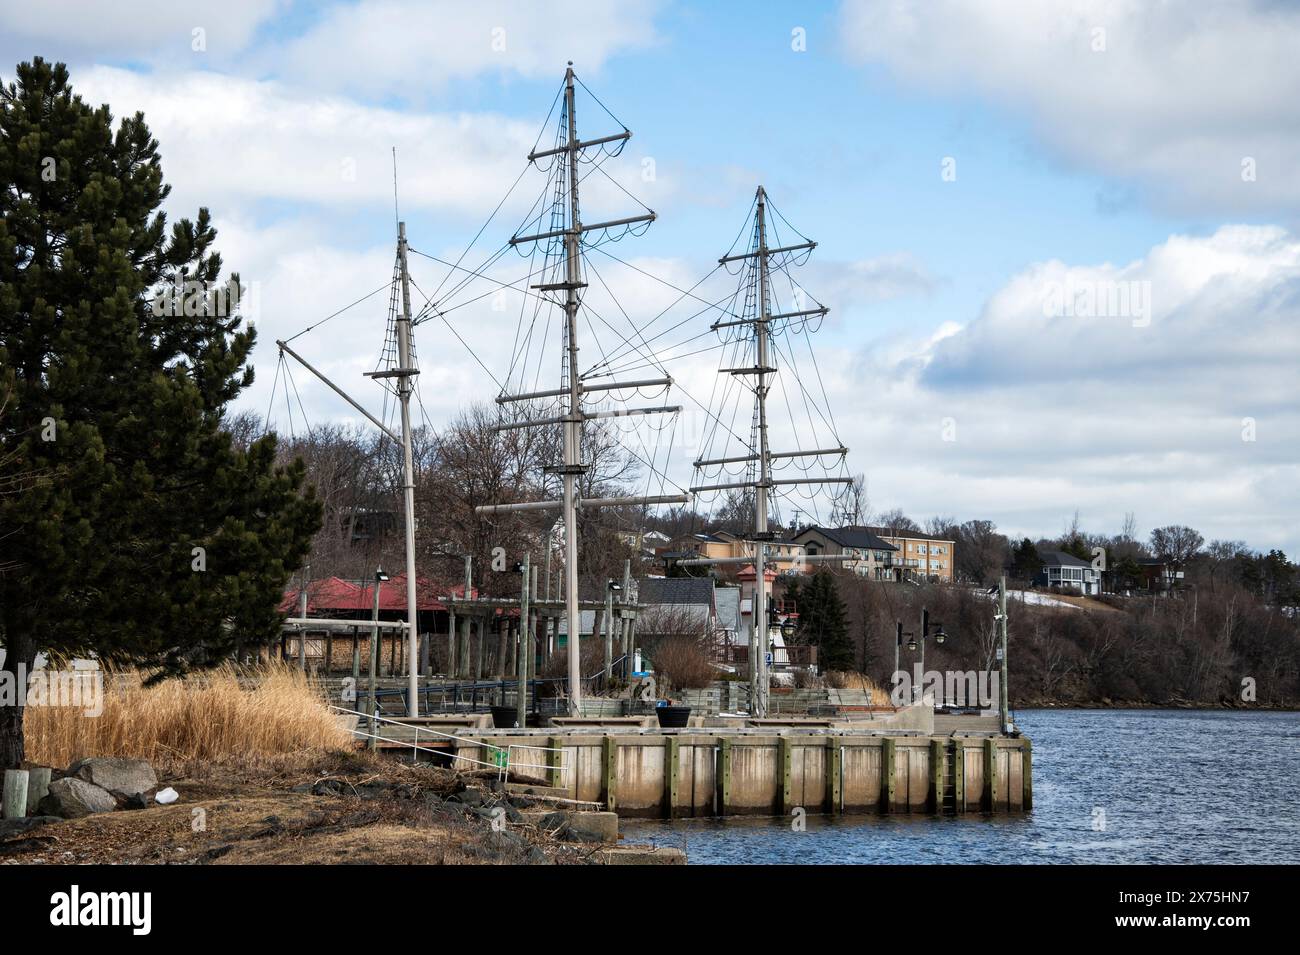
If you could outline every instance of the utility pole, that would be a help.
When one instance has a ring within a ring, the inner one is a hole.
[[[771,256],[816,247],[812,241],[776,248],[769,247],[767,239],[767,196],[763,185],[757,188],[754,234],[750,252],[720,257],[719,264],[755,258],[754,280],[757,286],[752,317],[713,323],[712,330],[741,325],[753,325],[754,343],[754,366],[720,369],[724,373],[737,376],[753,376],[754,418],[758,434],[756,447],[751,445],[748,455],[694,461],[695,468],[742,463],[752,464],[755,469],[753,480],[691,486],[692,493],[745,488],[754,492],[753,534],[755,585],[751,608],[750,647],[751,707],[755,716],[767,716],[769,697],[768,663],[769,633],[766,587],[767,543],[773,536],[768,527],[768,490],[776,486],[833,483],[851,484],[852,478],[810,478],[773,480],[771,460],[848,454],[844,447],[772,454],[769,445],[766,400],[770,391],[769,376],[778,371],[769,360],[769,326],[774,321],[828,313],[828,308],[823,307],[773,314],[770,310],[769,273]],[[680,560],[681,567],[736,562],[731,558],[709,559]]]
[[[612,663],[614,622],[613,615],[613,581],[609,580],[606,585],[605,592],[604,646],[603,667],[604,678],[607,688],[611,677]]]
[[[518,645],[516,653],[517,681],[516,724],[519,729],[526,727],[527,701],[528,657],[529,653],[526,646],[531,644],[530,622],[530,594],[533,584],[533,577],[530,567],[530,554],[525,552],[521,566],[521,603],[518,636]]]
[[[999,588],[999,601],[1000,643],[998,655],[1000,660],[999,721],[1002,733],[1006,734],[1010,733],[1009,715],[1008,660],[1008,621],[1006,603],[1006,578],[1004,574],[1000,579]]]
[[[568,182],[567,201],[561,210],[567,223],[563,228],[509,239],[511,246],[563,237],[565,265],[563,282],[543,282],[531,287],[542,293],[564,291],[564,379],[561,389],[497,397],[498,404],[560,398],[566,403],[566,413],[558,418],[515,421],[497,426],[496,430],[563,424],[563,464],[554,470],[562,476],[563,488],[560,501],[486,505],[476,508],[476,513],[488,514],[513,511],[560,509],[565,535],[564,594],[567,631],[569,715],[580,715],[582,691],[580,665],[580,613],[578,587],[578,544],[577,512],[580,508],[688,502],[686,494],[637,497],[580,499],[578,495],[578,480],[588,467],[581,460],[581,438],[585,420],[609,416],[613,412],[587,413],[582,409],[584,393],[672,385],[671,377],[629,382],[584,384],[578,365],[578,313],[581,303],[580,293],[587,285],[582,276],[581,248],[583,234],[655,220],[655,212],[587,225],[582,224],[579,201],[579,157],[586,148],[630,139],[629,130],[583,142],[578,137],[576,118],[576,78],[570,61],[564,78],[563,144],[529,153],[529,162],[552,156],[564,164]],[[637,409],[622,413],[680,412],[680,406],[649,409]]]

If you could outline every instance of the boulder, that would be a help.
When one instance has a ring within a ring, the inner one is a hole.
[[[79,778],[69,777],[57,780],[50,784],[48,795],[40,802],[39,810],[42,814],[57,816],[63,818],[77,818],[94,813],[116,810],[116,802],[111,794],[105,789]]]
[[[116,757],[89,757],[77,761],[68,768],[67,776],[78,778],[115,794],[124,797],[145,793],[157,787],[158,781],[153,768],[147,760]]]

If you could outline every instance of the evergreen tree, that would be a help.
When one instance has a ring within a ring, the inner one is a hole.
[[[1023,581],[1029,581],[1036,577],[1043,567],[1043,562],[1033,542],[1028,538],[1024,538],[1019,544],[1014,546],[1012,550],[1012,557],[1013,561],[1012,572],[1013,578]]]
[[[838,592],[833,576],[828,570],[822,569],[815,574],[807,585],[801,589],[799,635],[802,642],[819,647],[819,665],[822,670],[852,670],[854,663],[853,648],[848,629],[846,608]]]
[[[0,372],[9,399],[0,421],[0,490],[0,565],[0,644],[5,650],[4,674],[23,701],[16,674],[42,651],[153,668],[159,678],[215,664],[240,647],[272,640],[278,632],[281,588],[306,553],[321,516],[313,494],[302,490],[302,466],[276,467],[274,435],[238,451],[221,427],[222,411],[253,379],[247,360],[256,336],[238,317],[239,276],[220,286],[222,267],[207,209],[168,227],[160,207],[167,195],[157,146],[140,113],[114,125],[108,107],[92,108],[72,92],[65,66],[37,59],[17,66],[15,82],[0,86]],[[0,706],[0,766],[15,766],[23,759],[22,706]]]

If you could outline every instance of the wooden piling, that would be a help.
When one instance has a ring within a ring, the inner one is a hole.
[[[791,741],[788,736],[783,735],[778,738],[778,764],[781,775],[780,806],[782,815],[789,815],[793,808],[792,791],[792,750]]]
[[[882,763],[881,767],[882,779],[881,791],[883,796],[881,811],[885,813],[891,813],[896,811],[896,740],[887,737],[882,742]]]
[[[1032,745],[1030,739],[1022,736],[1021,740],[1022,746],[1022,772],[1023,784],[1022,811],[1028,811],[1032,809]]]
[[[965,782],[965,748],[961,738],[953,738],[953,764],[955,799],[955,808],[958,813],[964,813],[966,809]]]
[[[26,816],[28,795],[29,775],[27,770],[16,769],[4,770],[2,804],[2,818],[7,819],[19,819]]]
[[[562,775],[565,737],[553,736],[550,740],[551,751],[548,755],[550,764],[549,777],[549,785],[554,788],[559,788],[562,784]]]
[[[826,769],[826,789],[828,804],[825,811],[834,814],[842,812],[842,751],[843,741],[841,737],[827,737],[827,749],[824,761]]]
[[[29,775],[27,791],[27,806],[29,811],[35,812],[40,803],[48,794],[52,771],[50,767],[34,767],[28,770]]]
[[[670,820],[674,818],[679,796],[680,756],[680,741],[675,735],[664,736],[665,748],[664,758],[665,764],[665,783],[666,817]]]
[[[605,796],[606,811],[616,812],[616,777],[617,755],[617,741],[611,736],[605,736],[603,740],[603,789]]]
[[[987,738],[984,742],[983,752],[984,760],[984,796],[982,801],[984,810],[990,812],[996,811],[997,780],[996,775],[997,769],[996,744],[994,738]]]
[[[929,799],[931,812],[937,814],[942,812],[944,792],[944,771],[946,760],[946,748],[943,741],[939,739],[932,739],[930,746],[930,790]]]
[[[724,737],[719,740],[717,779],[718,783],[718,815],[723,816],[727,815],[731,799],[731,749],[732,743],[730,738]]]

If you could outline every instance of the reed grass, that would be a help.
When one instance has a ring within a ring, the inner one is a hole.
[[[120,756],[142,758],[165,766],[184,761],[245,762],[291,753],[332,750],[347,747],[352,737],[327,708],[324,697],[299,670],[279,663],[255,668],[222,667],[207,673],[169,679],[153,686],[144,686],[144,674],[133,670],[106,673],[102,713],[94,717],[75,707],[33,706],[25,710],[24,729],[27,758],[36,763],[63,767],[84,756]]]

